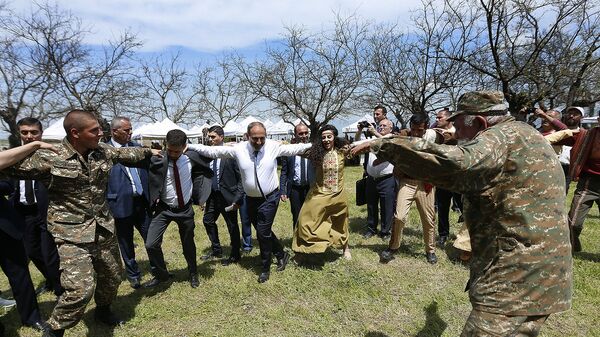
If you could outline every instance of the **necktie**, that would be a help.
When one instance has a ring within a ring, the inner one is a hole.
[[[258,158],[259,151],[254,151],[254,175],[256,183],[257,186],[263,198],[266,199],[265,195],[263,191],[259,182],[257,171],[258,162]]]
[[[212,190],[217,191],[219,190],[219,180],[217,162],[218,161],[217,159],[213,159],[212,164],[213,175],[212,180],[212,184],[211,186]]]
[[[131,177],[135,187],[135,194],[137,195],[141,195],[143,194],[143,190],[141,180],[139,174],[139,172],[137,168],[133,168],[127,167],[126,169],[128,170],[129,174]],[[124,146],[129,147],[129,143]]]
[[[27,204],[30,205],[35,203],[34,193],[33,186],[33,181],[31,180],[25,180],[25,199]]]
[[[184,200],[181,186],[180,177],[176,161],[174,161],[173,164],[173,172],[177,197],[178,205],[179,208],[183,208],[185,206],[184,204]]]
[[[300,163],[300,185],[302,186],[306,185],[307,180],[306,177],[306,159],[301,157],[299,157],[301,162]]]

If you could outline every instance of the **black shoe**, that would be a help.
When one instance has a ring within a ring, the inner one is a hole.
[[[437,241],[437,245],[441,247],[444,247],[446,243],[447,239],[448,241],[448,236],[440,236]]]
[[[192,288],[196,288],[198,287],[200,283],[197,274],[191,274],[190,277],[190,284]]]
[[[227,266],[233,263],[236,263],[240,261],[240,257],[236,257],[230,256],[229,258],[225,259],[222,260],[221,263],[223,266]]]
[[[430,252],[426,253],[427,262],[431,264],[436,264],[438,260],[436,254],[433,252]]]
[[[277,261],[277,266],[276,271],[280,272],[284,270],[285,270],[286,267],[290,259],[290,254],[284,251],[283,254],[283,256],[279,259]]]
[[[462,214],[461,214],[458,219],[457,222],[460,223],[464,222],[464,218]]]
[[[201,259],[205,261],[210,260],[212,260],[214,258],[218,259],[222,258],[222,254],[220,253],[216,253],[212,252],[212,253],[201,256]]]
[[[97,306],[95,313],[95,319],[100,322],[113,327],[120,326],[126,323],[121,319],[117,316],[111,311],[109,306]]]
[[[130,287],[134,289],[139,289],[141,287],[140,278],[135,278],[133,279],[129,279]]]
[[[157,286],[162,282],[157,278],[155,277],[150,280],[144,283],[143,286],[145,288],[152,288]]]
[[[47,283],[43,283],[42,285],[38,287],[35,291],[36,295],[39,296],[44,293],[52,291],[52,289]]]
[[[63,337],[64,335],[64,329],[62,329],[54,330],[50,328],[46,330],[45,330],[42,336],[43,337]]]
[[[268,272],[263,272],[259,275],[258,280],[259,283],[264,283],[269,280],[270,273]]]
[[[382,240],[385,241],[389,241],[391,237],[391,234],[389,233],[384,233],[379,235]]]
[[[389,248],[383,251],[379,254],[380,258],[380,263],[385,264],[389,262],[395,258],[394,255],[398,250],[396,249],[389,249]]]
[[[364,234],[363,232],[363,237],[364,239],[368,239],[374,236],[376,234],[369,230],[367,230]]]
[[[25,326],[44,332],[51,329],[47,322],[41,320],[32,323],[28,323],[24,324]]]
[[[242,249],[242,253],[245,254],[250,254],[252,251],[253,247],[245,247]]]

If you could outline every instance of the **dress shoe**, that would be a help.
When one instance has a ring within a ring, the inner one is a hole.
[[[433,252],[429,252],[427,253],[426,254],[426,258],[428,263],[432,264],[436,264],[438,260],[436,254]]]
[[[126,322],[117,316],[111,311],[109,306],[97,306],[95,313],[95,319],[100,322],[113,327],[122,325]]]
[[[62,329],[54,330],[50,328],[46,330],[45,330],[42,336],[43,337],[63,337],[64,335],[64,329]]]
[[[253,247],[244,247],[242,250],[243,253],[246,254],[250,254],[252,251]]]
[[[391,237],[391,234],[389,233],[382,233],[378,236],[380,236],[381,240],[385,241],[389,241]]]
[[[462,214],[461,214],[458,219],[457,222],[460,223],[464,222],[464,218]]]
[[[210,260],[214,258],[220,259],[221,257],[222,259],[222,254],[220,253],[216,253],[212,252],[212,253],[201,256],[201,259],[205,261]]]
[[[437,241],[437,245],[441,247],[443,247],[445,246],[447,239],[448,241],[448,236],[439,236],[439,237]]]
[[[280,272],[284,270],[285,270],[286,267],[290,259],[290,254],[284,251],[283,254],[283,256],[279,259],[277,261],[277,266],[276,271]]]
[[[374,236],[376,234],[369,230],[368,230],[364,233],[363,234],[363,238],[368,239]]]
[[[140,278],[135,278],[133,279],[129,279],[130,287],[134,289],[139,289],[141,287]]]
[[[236,257],[230,256],[229,258],[225,259],[222,260],[221,263],[223,266],[227,266],[233,263],[236,263],[240,261],[240,257]]]
[[[191,274],[190,277],[190,284],[192,288],[197,288],[200,284],[197,274]]]
[[[266,283],[264,282],[268,281],[270,274],[269,272],[262,272],[259,276],[258,278],[258,282],[261,283]]]
[[[36,289],[35,290],[36,295],[39,296],[44,293],[52,291],[52,288],[46,283],[44,283],[41,285]]]
[[[398,250],[399,249],[393,249],[387,248],[389,249],[386,249],[379,254],[380,258],[380,263],[385,264],[389,262],[395,258],[394,255]]]
[[[3,309],[8,309],[13,307],[16,305],[16,301],[14,300],[2,298],[0,298],[0,307],[5,308]]]
[[[41,320],[32,323],[28,323],[24,324],[26,326],[43,332],[47,330],[51,329],[47,322]]]

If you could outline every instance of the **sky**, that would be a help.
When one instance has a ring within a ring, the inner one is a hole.
[[[92,46],[99,46],[116,37],[127,30],[135,33],[144,44],[139,54],[150,56],[165,52],[173,53],[180,51],[183,62],[193,62],[200,60],[209,60],[234,49],[241,54],[260,56],[260,52],[266,44],[280,39],[286,26],[300,26],[315,32],[331,27],[337,13],[343,17],[354,15],[363,20],[375,23],[391,23],[408,24],[411,10],[418,8],[421,0],[260,0],[76,0],[54,0],[58,7],[71,13],[82,20],[83,25],[91,30],[84,42]],[[30,13],[35,6],[35,1],[23,0],[10,0],[10,7],[21,13]]]

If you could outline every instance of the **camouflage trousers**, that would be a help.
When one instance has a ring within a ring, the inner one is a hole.
[[[469,316],[460,337],[482,337],[486,336],[503,337],[531,337],[538,336],[541,327],[549,315],[529,316],[508,316],[500,314],[485,312],[473,309]]]
[[[53,329],[63,329],[75,326],[83,317],[86,307],[93,295],[97,306],[109,306],[116,297],[118,288],[121,282],[122,269],[116,236],[105,229],[98,227],[96,231],[96,239],[94,243],[73,243],[55,239],[59,254],[61,275],[60,279],[65,291],[58,299],[57,303],[48,322]]]

